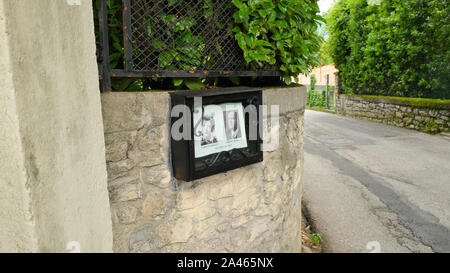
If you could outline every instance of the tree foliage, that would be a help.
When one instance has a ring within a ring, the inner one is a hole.
[[[330,36],[328,42],[330,52],[334,62],[340,71],[341,82],[343,91],[347,93],[380,95],[410,97],[450,98],[450,53],[449,12],[450,6],[447,1],[437,0],[382,0],[377,4],[368,4],[366,0],[339,0],[326,17]]]
[[[321,45],[320,47],[319,54],[320,62],[320,66],[323,66],[333,64],[333,60],[331,55],[329,43],[328,44],[325,40]]]

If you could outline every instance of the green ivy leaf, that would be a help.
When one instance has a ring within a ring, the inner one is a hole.
[[[174,78],[173,81],[174,86],[175,86],[177,87],[182,85],[184,81],[184,79],[180,78]]]
[[[184,81],[185,85],[191,90],[199,90],[203,88],[204,87],[204,83],[203,83],[202,79],[196,78],[186,78]]]
[[[239,85],[240,83],[240,79],[237,77],[229,77],[229,80],[235,85]]]

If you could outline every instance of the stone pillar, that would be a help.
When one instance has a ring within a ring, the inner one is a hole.
[[[339,98],[341,85],[339,76],[339,72],[335,72],[334,74],[335,78],[335,85],[333,94],[334,98],[335,105],[334,109],[335,113],[338,113],[339,109],[341,104]]]
[[[90,0],[82,0],[80,5],[68,5],[74,1],[52,0],[0,0],[0,132],[0,252],[68,252],[67,245],[70,241],[75,248],[79,244],[81,252],[112,252],[112,228],[108,195],[103,128],[97,69],[92,4]]]
[[[302,86],[280,88],[266,88],[263,92],[263,103],[268,106],[279,105],[280,117],[278,126],[274,123],[269,126],[279,132],[279,145],[266,146],[263,162],[187,183],[176,179],[171,175],[169,121],[170,101],[168,92],[111,92],[102,94],[102,107],[103,111],[110,196],[113,222],[114,248],[115,252],[301,252],[301,182],[303,162],[303,124],[306,96],[306,87]],[[271,122],[271,112],[266,119]]]
[[[341,85],[340,81],[339,72],[335,72],[334,74],[335,78],[335,93],[339,94],[340,93]]]

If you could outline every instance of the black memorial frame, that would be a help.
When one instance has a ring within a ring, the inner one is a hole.
[[[180,180],[191,181],[245,166],[263,161],[262,142],[262,138],[260,134],[261,118],[259,109],[262,104],[262,88],[240,87],[235,87],[231,88],[223,88],[195,91],[170,92],[172,108],[177,105],[186,105],[189,109],[191,114],[190,116],[191,134],[189,140],[183,140],[176,141],[171,136],[171,152],[173,171],[175,177]],[[235,149],[228,151],[224,151],[199,158],[195,158],[193,121],[194,107],[194,97],[202,97],[202,102],[203,106],[214,104],[242,102],[244,109],[249,105],[253,105],[256,107],[249,107],[257,113],[251,113],[257,116],[257,124],[252,124],[257,130],[257,136],[255,140],[250,140],[249,132],[250,124],[250,113],[244,112],[245,120],[245,127],[247,139],[247,148]],[[171,117],[171,128],[175,121],[186,117]]]

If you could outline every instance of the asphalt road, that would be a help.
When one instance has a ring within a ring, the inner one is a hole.
[[[305,114],[305,148],[303,203],[311,217],[313,226],[324,238],[324,252],[450,252],[450,138],[430,135],[406,129],[319,112],[307,110]]]

